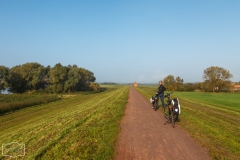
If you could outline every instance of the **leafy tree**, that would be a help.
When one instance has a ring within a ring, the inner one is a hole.
[[[4,66],[0,66],[0,90],[5,90],[7,86],[6,78],[7,78],[9,71],[9,69],[8,68]]]
[[[174,76],[170,75],[168,75],[168,76],[164,78],[163,83],[164,81],[164,86],[169,90],[174,90],[174,82],[175,84]]]
[[[90,71],[85,69],[86,68],[79,68],[80,72],[82,78],[79,83],[80,90],[87,91],[89,88],[90,82],[94,82],[96,79],[94,76],[93,72]]]
[[[182,91],[183,89],[183,79],[182,79],[178,76],[177,78],[176,76],[175,85],[176,86],[174,86],[177,91]]]
[[[207,80],[202,84],[202,88],[205,92],[212,91],[212,85],[211,87],[210,82],[211,81]]]
[[[58,93],[63,93],[64,91],[64,85],[66,82],[67,78],[68,68],[64,66],[63,66],[59,63],[57,64],[51,69],[50,68],[49,75],[49,83],[48,90],[53,93],[55,92]]]
[[[51,69],[52,68],[48,65],[45,69],[44,67],[42,78],[41,76],[41,82],[39,86],[41,89],[44,89],[50,84],[49,73]]]
[[[98,83],[92,82],[91,82],[89,86],[91,90],[98,91],[100,91],[100,85]]]
[[[229,79],[233,77],[231,73],[227,70],[223,68],[215,66],[212,66],[204,70],[204,73],[203,78],[205,81],[206,82],[205,87],[207,86],[208,90],[211,88],[212,92],[214,92],[216,88],[217,89],[223,89],[229,85],[230,81]]]
[[[25,80],[22,75],[22,70],[21,65],[16,65],[18,66],[12,67],[9,71],[9,73],[6,79],[9,89],[9,91],[13,92],[14,93],[22,93],[26,90],[27,84],[26,78]]]
[[[27,63],[22,65],[22,71],[21,73],[23,77],[27,82],[27,88],[25,88],[29,90],[36,89],[34,90],[41,88],[43,85],[43,81],[42,81],[44,77],[45,72],[45,68],[41,65],[38,63]]]
[[[94,90],[98,88],[98,84],[93,83],[96,79],[94,76],[93,72],[90,71],[83,68],[78,68],[77,65],[73,65],[63,66],[59,63],[52,68],[49,66],[45,67],[37,63],[25,63],[27,64],[19,65],[14,67],[9,70],[5,66],[0,66],[0,89],[4,89],[6,85],[2,85],[6,83],[13,93],[22,93],[26,91],[34,89],[35,90],[41,90],[41,92],[46,91],[52,93],[74,92],[81,91]]]
[[[184,87],[184,91],[194,91],[196,89],[196,85],[192,83],[185,83],[183,89]]]
[[[64,86],[64,90],[68,92],[72,92],[71,91],[73,92],[78,91],[78,85],[82,78],[79,68],[75,65],[76,66],[70,67],[69,66],[67,67],[71,70],[68,73],[68,77],[66,82]]]
[[[202,83],[200,82],[199,81],[196,85],[196,89],[201,90],[202,88]]]
[[[25,64],[16,66],[10,69],[8,80],[9,85],[11,90],[15,92],[20,92],[20,93],[24,92],[28,90],[43,88],[43,80],[45,72],[45,68],[41,65],[39,63],[35,63],[26,63]],[[17,83],[15,78],[17,78],[17,81],[19,81],[19,84],[14,84]]]

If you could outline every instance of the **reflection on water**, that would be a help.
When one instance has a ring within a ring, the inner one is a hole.
[[[4,90],[0,90],[0,94],[12,94],[12,92],[10,92],[9,93],[8,88]]]

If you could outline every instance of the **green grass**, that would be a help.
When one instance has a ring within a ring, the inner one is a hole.
[[[57,95],[53,94],[38,94],[40,95],[34,94],[0,94],[0,115],[5,113],[13,111],[27,107],[37,105],[44,104],[55,101],[62,99]]]
[[[171,97],[173,98],[178,97],[181,105],[181,115],[179,116],[180,122],[176,123],[182,127],[182,128],[188,131],[191,136],[195,138],[200,145],[207,148],[210,156],[214,159],[218,159],[233,160],[240,159],[240,109],[239,111],[240,103],[240,95],[236,93],[212,93],[190,92],[174,92]],[[148,99],[155,93],[157,86],[155,87],[137,87],[136,89],[143,95]]]
[[[210,93],[192,92],[178,92],[174,93],[174,96],[179,96],[177,97],[182,98],[193,102],[195,101],[200,103],[204,103],[212,105],[231,110],[235,111],[240,112],[240,94],[238,93]]]
[[[114,153],[114,148],[117,137],[120,130],[119,126],[122,115],[123,116],[126,103],[127,103],[129,87],[110,87],[112,88],[103,92],[92,94],[80,94],[58,101],[36,107],[28,107],[6,115],[0,116],[1,127],[0,134],[0,143],[3,144],[14,142],[24,143],[26,147],[26,155],[23,157],[18,158],[20,159],[88,159],[113,159]],[[0,157],[1,160],[5,157]]]

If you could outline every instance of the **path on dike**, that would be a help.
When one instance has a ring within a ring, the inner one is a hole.
[[[154,111],[150,102],[147,100],[134,89],[134,87],[130,87],[129,96],[128,102],[126,106],[125,113],[120,125],[121,129],[116,147],[117,153],[114,160],[175,160],[173,159],[182,160],[209,160],[211,159],[207,153],[207,150],[199,145],[190,135],[178,126],[176,123],[173,129],[171,124],[162,125],[166,122],[166,120],[163,115],[163,113],[158,110]]]

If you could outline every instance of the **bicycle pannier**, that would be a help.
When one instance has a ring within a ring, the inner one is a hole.
[[[151,99],[150,97],[150,101],[153,105],[155,103],[155,99],[154,101],[155,97],[153,95]]]
[[[180,104],[178,98],[176,98],[172,99],[172,103],[171,101],[173,108],[174,114],[179,115],[180,113]]]

